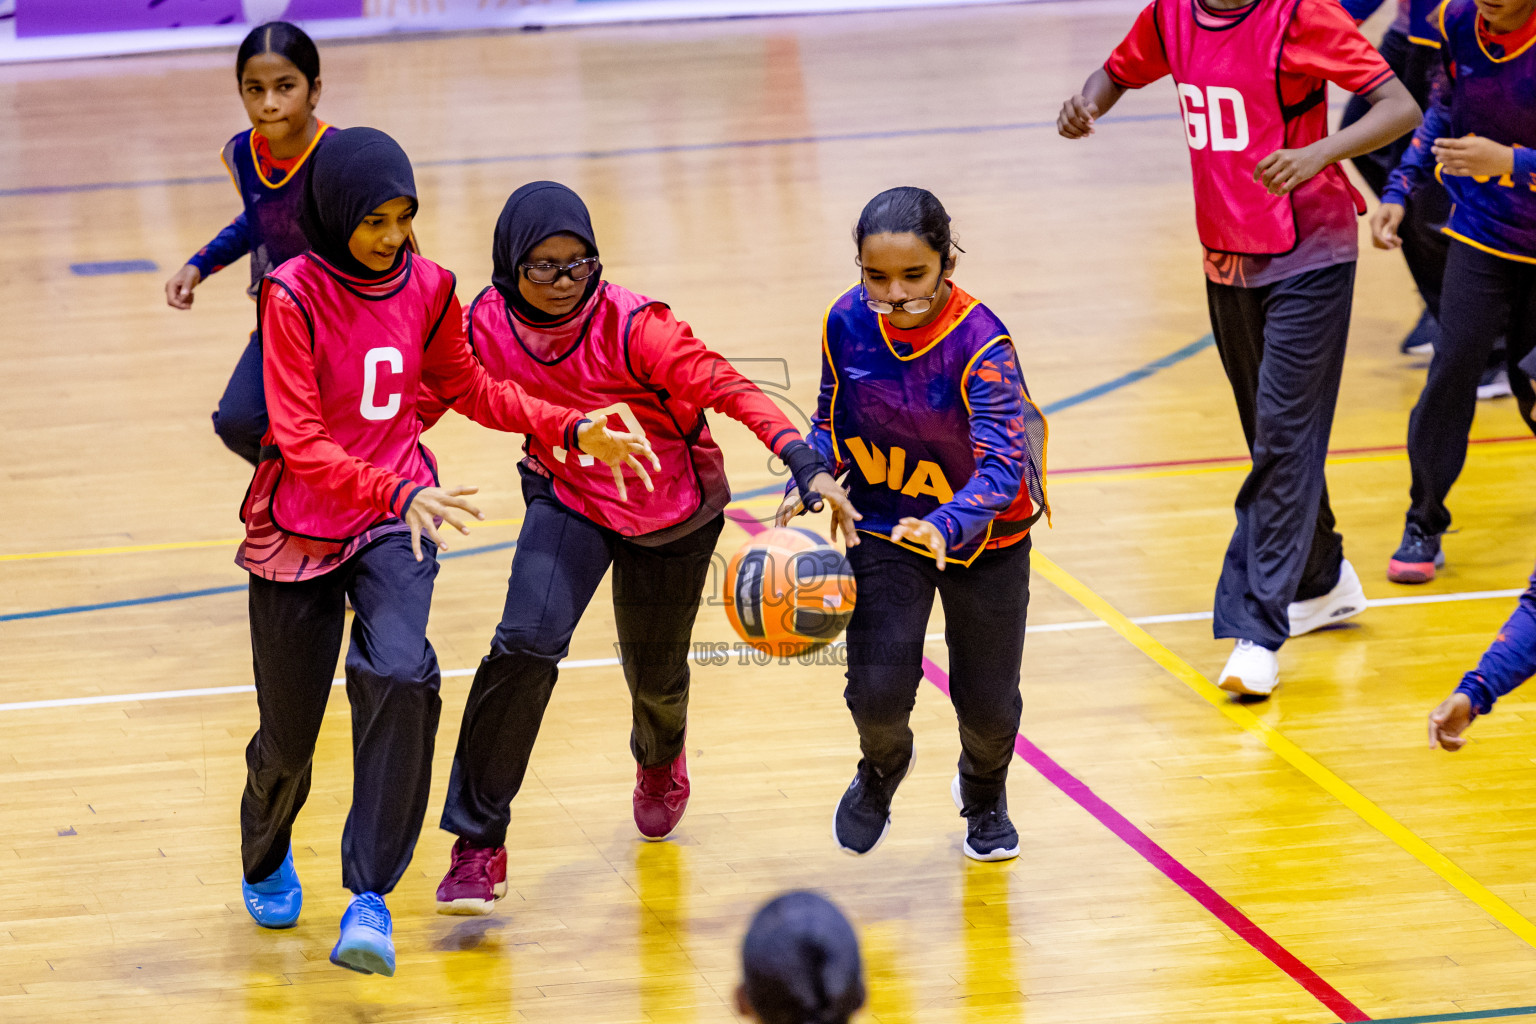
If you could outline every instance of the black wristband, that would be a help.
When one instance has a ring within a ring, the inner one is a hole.
[[[810,511],[820,511],[821,496],[811,485],[817,474],[830,471],[816,449],[803,440],[794,440],[785,445],[780,455],[792,474],[801,497],[802,504]]]

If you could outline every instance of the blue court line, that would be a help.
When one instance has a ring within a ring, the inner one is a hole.
[[[0,622],[42,618],[189,599],[245,591],[246,585],[240,584],[115,601],[83,605],[78,605],[0,615]]]
[[[1168,355],[1147,364],[1119,377],[1043,407],[1042,412],[1049,415],[1098,398],[1148,377],[1161,370],[1166,369],[1214,345],[1214,335],[1208,334],[1198,340]]]
[[[1445,1022],[1472,1020],[1480,1020],[1507,1017],[1536,1015],[1536,1006],[1525,1006],[1481,1011],[1467,1011],[1438,1014],[1384,1018],[1373,1018],[1366,1024],[1441,1024]]]
[[[1199,340],[1113,380],[1044,406],[1041,411],[1049,415],[1100,397],[1141,380],[1197,354],[1214,343],[1212,336],[1208,335]],[[244,584],[84,605],[78,605],[0,615],[0,623],[114,609],[149,604],[183,600],[242,591],[246,589]],[[441,556],[443,560],[504,550],[514,547],[516,542],[512,541],[447,552]],[[734,495],[734,500],[746,500],[783,492],[783,484],[772,484]]]
[[[981,125],[944,126],[925,128],[736,140],[705,143],[631,147],[602,150],[584,150],[531,154],[514,154],[415,161],[415,168],[457,167],[564,160],[593,160],[828,143],[873,141],[944,136],[988,134],[1055,128],[1056,122],[1051,120]],[[83,193],[111,190],[157,188],[230,183],[229,175],[205,176],[38,186],[0,189],[0,198]],[[1182,115],[1175,113],[1114,116],[1107,120],[1112,123],[1134,123],[1179,120]]]
[[[98,276],[133,273],[150,273],[158,270],[158,265],[153,261],[142,259],[71,263],[70,268],[73,273],[80,276]]]

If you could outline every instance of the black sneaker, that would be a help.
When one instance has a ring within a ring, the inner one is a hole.
[[[1017,857],[1020,849],[1019,836],[1007,813],[1006,794],[1000,794],[996,800],[978,813],[967,815],[967,834],[962,850],[968,858],[979,861],[1001,861]],[[958,772],[951,782],[951,796],[956,806],[962,813],[966,810]]]
[[[871,853],[883,840],[890,826],[890,807],[896,789],[915,764],[915,744],[907,764],[899,774],[889,778],[882,777],[861,759],[855,776],[840,800],[834,815],[833,831],[834,839],[843,851],[856,856]]]
[[[1400,546],[1389,561],[1388,577],[1393,583],[1422,584],[1433,580],[1437,569],[1445,565],[1445,557],[1440,545],[1440,535],[1426,535],[1417,524],[1409,522],[1405,526]]]
[[[1403,340],[1400,347],[1404,355],[1418,355],[1431,353],[1440,337],[1440,326],[1426,308],[1413,329]]]

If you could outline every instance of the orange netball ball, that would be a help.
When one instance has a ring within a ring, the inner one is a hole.
[[[836,638],[846,626],[855,607],[856,589],[852,569],[842,552],[812,530],[794,527],[770,528],[748,540],[727,564],[724,599],[728,618],[739,636],[751,646],[779,657],[789,657],[810,651]]]

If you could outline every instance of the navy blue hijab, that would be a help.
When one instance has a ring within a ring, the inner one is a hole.
[[[548,325],[576,316],[600,285],[601,273],[588,278],[581,300],[570,314],[553,317],[529,303],[520,290],[521,264],[532,249],[551,236],[564,233],[573,235],[586,245],[588,259],[599,256],[588,210],[581,198],[567,186],[553,181],[536,181],[522,186],[511,195],[497,221],[493,243],[493,284],[509,306],[525,321],[533,324]]]
[[[397,142],[383,132],[366,126],[330,132],[324,146],[318,147],[311,157],[301,225],[313,251],[343,273],[363,279],[380,279],[394,272],[405,258],[408,246],[402,246],[392,267],[382,272],[370,269],[353,256],[347,244],[364,217],[383,204],[402,196],[410,198],[414,210],[417,201],[412,164]]]

